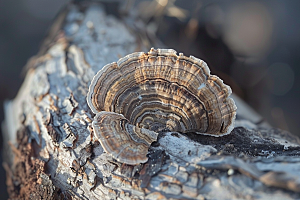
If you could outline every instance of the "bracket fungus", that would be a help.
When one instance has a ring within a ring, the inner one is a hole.
[[[93,124],[95,135],[100,141],[105,151],[121,162],[133,165],[146,162],[147,160],[146,154],[152,142],[155,141],[157,136],[154,132],[166,131],[189,132],[214,136],[220,136],[228,134],[232,131],[236,113],[236,107],[234,101],[229,96],[231,93],[231,88],[223,83],[221,79],[216,76],[210,74],[210,70],[205,62],[192,56],[186,57],[181,52],[178,56],[175,50],[169,49],[152,49],[148,53],[138,52],[130,54],[114,62],[103,67],[94,77],[91,83],[87,97],[87,102],[93,113],[97,114],[94,120]]]
[[[129,122],[123,115],[112,112],[104,111],[97,113],[92,124],[97,137],[99,138],[101,144],[106,151],[110,153],[114,158],[120,162],[133,165],[139,163],[143,163],[147,161],[147,157],[148,149],[152,142],[156,141],[158,133],[142,128],[129,124]]]

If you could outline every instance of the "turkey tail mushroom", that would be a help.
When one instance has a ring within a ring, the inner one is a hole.
[[[102,146],[107,153],[111,154],[113,158],[120,162],[132,165],[143,163],[147,162],[148,158],[146,156],[149,148],[152,142],[156,141],[158,133],[129,124],[129,122],[123,115],[111,112],[102,111],[102,112],[97,113],[92,124],[95,132],[95,135],[99,140]]]
[[[204,61],[192,56],[186,57],[181,52],[178,56],[175,50],[169,49],[152,49],[148,53],[138,52],[130,54],[122,58],[117,62],[112,63],[105,66],[95,75],[91,83],[87,97],[87,102],[92,111],[96,114],[102,111],[112,112],[122,114],[131,124],[141,128],[145,128],[155,132],[164,131],[193,132],[200,134],[204,134],[218,137],[228,134],[232,131],[236,113],[236,107],[234,101],[228,96],[232,93],[230,87],[224,84],[222,80],[216,76],[210,75],[210,71],[207,65]]]

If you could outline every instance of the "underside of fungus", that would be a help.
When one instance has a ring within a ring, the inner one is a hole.
[[[205,62],[192,56],[187,57],[182,54],[177,55],[175,50],[169,49],[152,49],[147,53],[139,52],[130,54],[122,58],[116,63],[112,63],[105,66],[95,75],[91,83],[87,97],[87,102],[93,113],[97,114],[94,120],[93,124],[95,135],[100,141],[105,151],[121,162],[129,164],[137,164],[147,162],[146,154],[152,142],[157,140],[153,131],[158,132],[162,131],[193,132],[200,134],[215,136],[222,136],[230,133],[233,127],[236,111],[236,107],[234,102],[229,96],[231,93],[231,88],[223,83],[221,79],[216,76],[210,74],[210,70]]]

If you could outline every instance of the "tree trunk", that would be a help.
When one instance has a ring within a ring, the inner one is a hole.
[[[289,133],[270,127],[264,123],[259,123],[262,119],[233,94],[238,108],[235,129],[228,135],[219,138],[192,134],[170,133],[161,133],[157,142],[150,147],[148,163],[132,166],[119,163],[103,151],[102,147],[92,134],[91,122],[94,116],[85,101],[89,85],[94,75],[105,65],[135,51],[148,51],[150,47],[144,37],[145,34],[133,29],[127,22],[134,19],[121,20],[106,14],[101,4],[91,3],[81,4],[70,4],[57,18],[38,55],[28,61],[26,78],[16,98],[5,105],[4,137],[6,149],[4,166],[7,172],[7,181],[8,191],[11,199],[166,199],[289,199],[300,198],[300,175],[299,171],[300,157],[300,140]]]

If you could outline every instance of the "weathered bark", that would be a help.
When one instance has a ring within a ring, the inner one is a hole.
[[[120,164],[105,153],[97,140],[93,137],[91,123],[93,116],[86,103],[86,96],[90,82],[95,73],[108,63],[115,61],[129,53],[150,50],[138,37],[139,33],[133,33],[124,22],[106,14],[99,4],[84,4],[79,5],[71,5],[59,15],[40,53],[27,64],[28,71],[24,83],[15,99],[6,103],[5,107],[4,138],[10,145],[6,146],[6,161],[4,165],[7,171],[7,184],[11,199],[56,199],[60,198],[77,199],[236,199],[289,199],[300,198],[300,175],[299,171],[300,159],[300,142],[298,138],[286,132],[272,128],[260,122],[260,118],[235,96],[238,108],[236,127],[230,135],[217,138],[192,134],[170,133],[161,133],[157,142],[150,147],[149,159],[147,163],[136,166]]]

